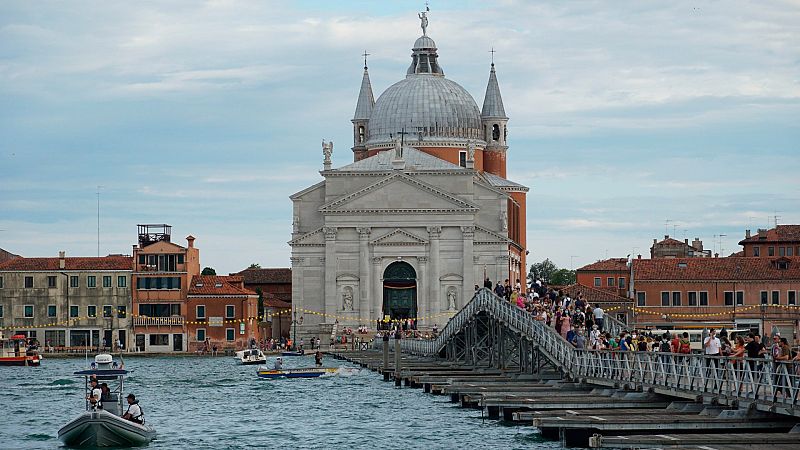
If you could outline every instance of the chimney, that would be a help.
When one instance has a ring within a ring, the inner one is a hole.
[[[745,233],[745,238],[747,239],[751,237],[751,230],[747,229]]]
[[[59,251],[59,269],[64,270],[65,268],[65,251]]]
[[[719,256],[719,253],[715,253],[714,256],[716,258],[720,257]]]
[[[188,244],[188,248],[194,248],[194,243],[195,239],[196,238],[191,235],[190,235],[186,237],[186,239]]]
[[[684,238],[686,239],[684,241],[687,246],[688,244],[688,238]]]
[[[637,259],[642,259],[642,255],[640,254],[638,254],[637,257]]]
[[[664,237],[665,241],[667,239],[669,239],[669,235],[665,235]]]
[[[703,242],[696,237],[693,241],[692,243],[692,247],[693,247],[698,251],[702,252],[703,250]]]
[[[657,239],[654,238],[653,240],[653,244],[657,244]]]

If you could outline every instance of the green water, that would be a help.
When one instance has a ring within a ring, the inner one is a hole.
[[[425,394],[419,389],[397,388],[376,373],[327,357],[325,366],[350,368],[349,372],[316,379],[278,380],[258,380],[255,366],[238,366],[231,357],[151,357],[127,357],[126,368],[135,370],[126,381],[126,392],[134,392],[141,402],[148,422],[156,428],[158,435],[147,449],[189,448],[194,449],[295,448],[356,449],[397,448],[432,449],[489,449],[559,448],[557,443],[542,440],[532,427],[510,426],[482,419],[480,411],[461,408],[444,397]],[[4,449],[51,449],[60,447],[57,430],[83,410],[83,379],[73,377],[71,373],[85,367],[84,359],[45,359],[40,368],[0,367],[0,446]],[[313,365],[313,357],[284,358],[286,368]]]

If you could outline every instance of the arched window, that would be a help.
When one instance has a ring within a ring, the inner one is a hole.
[[[500,129],[498,124],[494,124],[492,127],[492,140],[495,141],[499,140],[500,136]]]
[[[359,126],[358,129],[358,143],[363,143],[365,139],[365,130],[364,126]]]

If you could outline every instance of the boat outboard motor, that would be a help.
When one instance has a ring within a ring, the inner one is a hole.
[[[95,363],[97,368],[103,370],[107,370],[112,368],[112,364],[113,360],[112,355],[108,354],[99,354],[95,356]]]

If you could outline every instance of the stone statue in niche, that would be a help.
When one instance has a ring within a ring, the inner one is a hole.
[[[345,311],[353,311],[353,291],[351,287],[348,286],[343,289],[342,296],[342,309]]]
[[[501,225],[501,229],[505,231],[508,230],[508,216],[506,212],[501,211],[500,215]]]
[[[455,310],[456,308],[457,293],[455,288],[454,287],[450,287],[447,292],[448,310]]]

